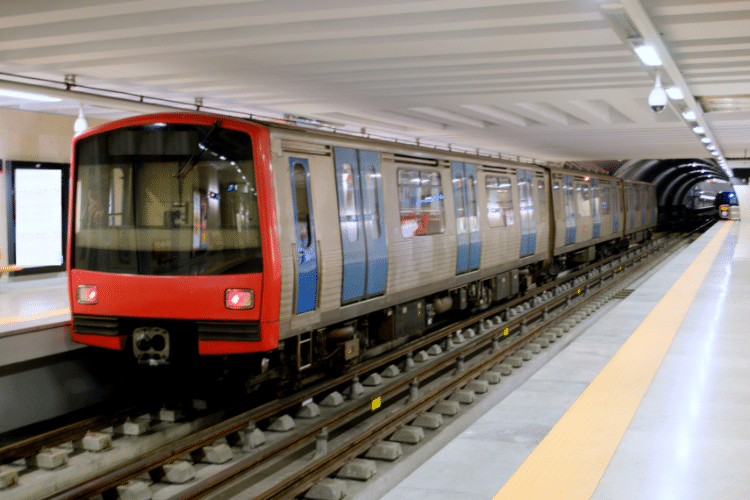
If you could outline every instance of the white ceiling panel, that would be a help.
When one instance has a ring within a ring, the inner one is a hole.
[[[695,158],[709,155],[680,112],[697,105],[692,97],[750,96],[750,2],[705,0],[435,0],[218,0],[137,0],[45,0],[36,2],[5,0],[0,15],[0,88],[5,80],[59,88],[68,74],[77,78],[70,90],[83,92],[120,91],[125,99],[156,98],[191,105],[201,97],[205,108],[273,116],[296,115],[370,133],[473,148],[549,161],[598,161],[639,158]],[[696,122],[704,126],[726,158],[742,157],[750,147],[750,115],[742,111],[703,112],[699,107]],[[646,101],[654,84],[655,72],[638,61],[627,38],[635,34],[659,45],[666,60],[662,75],[665,85],[680,84],[688,97],[656,115]],[[76,115],[81,95],[57,103],[28,103],[0,98],[0,106]],[[107,116],[99,101],[85,109],[98,116]],[[123,117],[122,107],[113,102],[110,117]]]

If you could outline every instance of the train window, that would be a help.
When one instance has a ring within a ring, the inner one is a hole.
[[[359,224],[357,220],[358,216],[355,195],[355,186],[353,170],[350,164],[344,163],[341,168],[341,186],[343,197],[343,207],[340,215],[342,228],[342,234],[346,234],[349,240],[355,243],[359,238]]]
[[[594,217],[598,216],[599,208],[599,186],[593,185],[595,186],[591,186],[591,203],[593,207],[594,212]]]
[[[538,197],[539,203],[540,217],[541,221],[547,221],[547,210],[546,195],[545,184],[543,179],[539,179],[537,184],[538,188]]]
[[[642,203],[641,190],[641,186],[637,185],[634,185],[634,192],[635,206],[637,211],[639,211],[643,208]]]
[[[458,226],[460,230],[465,229],[466,206],[464,196],[465,188],[463,183],[464,179],[458,172],[455,172],[453,177],[454,189],[454,194],[455,198],[454,202],[456,207],[456,214]]]
[[[610,189],[606,186],[601,186],[601,195],[600,199],[601,201],[601,215],[606,215],[610,214],[611,209],[610,204]]]
[[[399,168],[398,173],[398,182],[400,205],[400,212],[401,232],[403,237],[439,234],[444,232],[443,200],[440,174],[434,171],[407,169]]]
[[[123,213],[124,183],[124,172],[122,167],[115,167],[110,171],[109,196],[109,208],[108,212],[109,218],[108,225],[111,227],[120,227],[123,223]]]
[[[488,218],[489,225],[493,227],[513,226],[513,210],[511,184],[510,177],[486,176],[486,178]]]
[[[308,181],[304,166],[300,163],[295,163],[293,167],[293,171],[295,191],[294,195],[297,209],[296,218],[296,223],[299,241],[302,247],[309,248],[311,243],[310,228],[310,212],[308,202]]]
[[[555,213],[555,220],[562,220],[562,209],[561,192],[560,181],[556,179],[553,183],[553,194],[552,192],[553,200],[553,206]]]
[[[644,210],[648,209],[646,193],[645,187],[643,186],[639,186],[640,197],[641,199],[640,205]]]
[[[247,133],[215,126],[172,124],[161,127],[136,126],[103,132],[80,140],[76,145],[74,226],[72,265],[78,269],[126,274],[155,275],[217,275],[260,272],[262,268],[261,237],[251,138]],[[306,212],[307,199],[299,205]]]
[[[476,184],[474,176],[471,175],[467,177],[468,201],[469,214],[466,214],[470,217],[476,218],[477,216]]]
[[[577,199],[578,217],[586,217],[591,216],[591,204],[590,189],[588,184],[582,183],[577,183],[576,185]]]
[[[368,232],[373,239],[380,239],[379,200],[377,177],[375,166],[369,165],[364,170],[364,178],[363,203],[365,224]]]

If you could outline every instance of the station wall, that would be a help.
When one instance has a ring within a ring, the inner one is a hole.
[[[2,254],[0,265],[7,265],[8,231],[7,219],[8,215],[5,168],[6,161],[27,161],[68,163],[70,159],[71,143],[73,135],[73,125],[77,117],[37,113],[28,111],[0,109],[0,157],[4,165],[4,171],[0,175],[0,250]],[[89,126],[97,125],[105,121],[88,119]],[[8,279],[5,275],[0,279]]]

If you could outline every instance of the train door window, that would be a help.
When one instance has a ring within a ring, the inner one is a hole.
[[[374,166],[370,165],[364,169],[363,207],[366,230],[373,239],[380,239],[380,214],[378,185],[377,180],[378,176]]]
[[[633,193],[635,210],[640,212],[641,208],[641,205],[640,186],[634,186]]]
[[[476,184],[475,177],[472,175],[468,175],[466,178],[467,184],[467,188],[468,208],[469,212],[467,215],[469,219],[470,230],[476,230],[478,225],[477,216]]]
[[[633,189],[632,184],[628,183],[627,186],[627,198],[629,207],[628,207],[631,212],[634,208]]]
[[[511,182],[509,177],[501,177],[488,175],[485,180],[486,184],[487,198],[488,222],[491,227],[501,227],[513,225],[513,212],[512,199]]]
[[[398,181],[400,205],[400,217],[402,237],[407,237],[439,234],[444,232],[443,197],[440,174],[436,172],[423,170],[398,169]]]
[[[591,216],[591,204],[590,189],[588,184],[582,183],[576,183],[578,217],[587,217]]]
[[[456,172],[453,179],[454,187],[454,191],[457,222],[459,231],[464,230],[466,227],[465,221],[466,213],[464,195],[465,190],[464,183],[464,179],[460,173]]]
[[[547,207],[546,196],[545,183],[543,179],[538,179],[537,183],[538,195],[538,199],[540,215],[540,220],[543,222],[547,220]]]
[[[616,183],[613,183],[612,209],[613,213],[617,214],[621,211],[622,201],[622,189],[618,187]]]
[[[561,192],[560,181],[556,179],[553,183],[552,198],[553,196],[553,207],[555,215],[555,220],[562,220],[562,209]]]
[[[308,201],[308,188],[307,175],[304,166],[300,163],[295,163],[293,167],[293,173],[295,192],[294,192],[296,207],[296,218],[297,236],[301,247],[305,248],[309,248],[311,244],[310,217],[310,211]]]
[[[611,210],[610,203],[610,188],[606,186],[602,186],[600,195],[601,207],[601,215],[609,215]]]
[[[346,235],[349,241],[356,242],[359,238],[359,223],[357,215],[357,208],[354,175],[352,165],[348,163],[343,163],[341,170],[341,186],[343,197],[343,206],[340,214],[341,226],[341,232]]]
[[[597,217],[599,214],[599,208],[598,210],[599,202],[599,189],[597,185],[592,185],[591,188],[592,210],[593,217]]]

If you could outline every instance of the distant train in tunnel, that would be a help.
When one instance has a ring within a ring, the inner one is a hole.
[[[201,113],[175,113],[135,117],[94,127],[74,140],[71,179],[68,266],[73,341],[123,351],[142,364],[189,363],[198,358],[243,354],[243,363],[257,368],[257,377],[280,377],[327,365],[346,365],[383,352],[423,333],[436,320],[452,312],[484,308],[548,280],[563,270],[601,258],[650,237],[657,223],[656,193],[652,184],[599,175],[278,124],[259,123]]]
[[[717,209],[719,218],[731,220],[740,220],[740,209],[738,199],[736,194],[734,191],[718,192],[714,200],[714,205]]]

